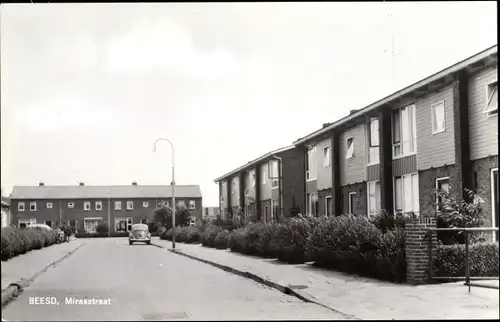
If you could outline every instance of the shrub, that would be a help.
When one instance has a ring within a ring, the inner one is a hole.
[[[276,231],[269,243],[270,250],[272,253],[277,255],[278,259],[293,264],[303,263],[306,259],[305,249],[306,243],[312,230],[311,227],[314,226],[311,222],[316,222],[316,220],[303,218],[293,218],[288,220],[283,223],[276,224]]]
[[[201,241],[201,234],[202,234],[200,229],[196,227],[187,227],[186,230],[187,243],[200,243]]]
[[[223,230],[225,231],[220,231],[217,235],[214,241],[214,244],[215,248],[220,249],[227,249],[228,247],[228,239],[230,232],[227,230]]]
[[[57,243],[58,234],[54,231],[44,231],[36,229],[22,229],[10,227],[6,227],[1,230],[1,260],[7,260],[20,254],[23,254],[34,249],[39,249]]]
[[[411,213],[406,215],[400,212],[395,215],[393,215],[388,212],[384,210],[382,210],[375,215],[371,217],[369,221],[376,227],[384,233],[389,230],[393,230],[399,228],[403,229],[408,221],[412,217]]]
[[[479,277],[499,277],[499,243],[480,243],[469,245],[469,254],[470,276]],[[436,251],[433,261],[436,276],[445,277],[462,277],[466,275],[466,262],[465,245],[461,244],[455,244],[453,245],[438,245]]]
[[[215,247],[215,238],[217,237],[218,233],[224,230],[222,227],[213,225],[209,225],[205,230],[202,236],[201,241],[203,246],[211,247]]]
[[[246,235],[245,228],[239,228],[232,231],[231,232],[228,237],[228,246],[232,252],[237,252],[245,254],[249,253],[248,252],[248,248],[246,242]]]
[[[96,228],[96,232],[99,233],[108,233],[109,231],[109,227],[107,223],[103,222],[99,222],[99,223]]]

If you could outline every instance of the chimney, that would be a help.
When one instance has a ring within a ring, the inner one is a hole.
[[[84,182],[80,182],[79,185],[80,186],[84,186]]]
[[[332,124],[330,123],[323,123],[322,129],[323,128],[325,128],[329,126],[330,125]]]
[[[355,110],[350,110],[350,115],[351,115],[359,111],[358,109],[353,109]]]
[[[39,186],[44,186],[44,182],[39,182]]]
[[[133,186],[137,186],[137,182],[135,181],[133,181],[132,184]]]

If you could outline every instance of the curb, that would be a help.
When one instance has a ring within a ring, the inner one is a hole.
[[[38,276],[45,272],[51,267],[55,266],[62,261],[73,254],[79,249],[87,243],[82,243],[74,249],[70,251],[62,257],[55,261],[50,263],[44,268],[29,278],[22,278],[18,281],[9,285],[6,289],[2,290],[1,299],[2,303],[1,304],[2,309],[15,298],[19,296],[19,295],[25,288],[29,287],[30,283],[34,281]]]
[[[319,302],[307,293],[292,289],[286,286],[284,286],[263,278],[250,272],[246,272],[235,269],[231,267],[207,260],[188,254],[178,250],[166,249],[170,252],[176,254],[190,258],[218,268],[230,273],[254,280],[259,283],[273,288],[287,295],[294,296],[303,301],[308,303],[312,303],[323,307],[343,316],[347,320],[362,320],[354,316],[341,312],[333,308]],[[163,246],[151,243],[155,246],[161,248],[166,248]]]

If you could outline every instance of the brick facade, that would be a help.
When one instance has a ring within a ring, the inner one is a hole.
[[[297,148],[283,152],[280,156],[283,160],[282,167],[283,206],[283,212],[285,216],[290,215],[290,210],[294,207],[298,207],[300,212],[305,212],[305,197],[304,193],[305,185],[305,173],[303,169],[305,167],[303,155],[303,150]]]
[[[491,227],[492,219],[492,207],[491,174],[491,170],[498,167],[498,156],[490,156],[492,157],[485,158],[478,160],[473,161],[472,168],[473,166],[473,171],[474,182],[473,186],[475,191],[484,201],[482,205],[482,211],[485,216],[485,226]],[[498,221],[495,225],[498,226]]]
[[[405,239],[405,252],[407,267],[406,282],[413,284],[423,284],[429,281],[429,241],[428,228],[436,228],[436,221],[434,217],[421,217],[407,224],[405,230],[406,234]],[[437,236],[436,232],[432,232],[432,238],[431,251],[434,252],[437,245]]]
[[[367,215],[367,186],[366,182],[361,182],[341,187],[342,197],[342,213],[346,215],[349,211],[349,193],[355,192],[356,194],[355,203],[353,213],[357,215]]]
[[[322,215],[325,214],[326,214],[325,203],[325,197],[330,196],[331,198],[332,194],[332,190],[330,187],[329,189],[325,189],[318,191],[318,214]],[[333,206],[332,208],[332,213],[333,211]]]
[[[450,187],[450,195],[457,197],[461,196],[462,192],[460,188],[459,180],[454,164],[449,166],[435,168],[419,171],[419,192],[420,210],[420,214],[424,216],[436,216],[435,199],[436,179],[447,177],[449,177]]]

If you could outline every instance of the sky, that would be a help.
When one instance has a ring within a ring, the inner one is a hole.
[[[291,145],[293,141],[345,116],[353,109],[358,109],[497,43],[497,10],[495,1],[482,2],[318,3],[264,3],[2,4],[0,9],[1,83],[1,184],[4,195],[9,195],[14,185],[76,185],[80,182],[91,185],[166,184],[171,182],[171,150],[167,142],[159,142],[157,152],[153,154],[153,143],[159,137],[167,138],[175,144],[175,184],[197,184],[201,186],[204,206],[218,206],[218,189],[214,179],[272,150]]]

